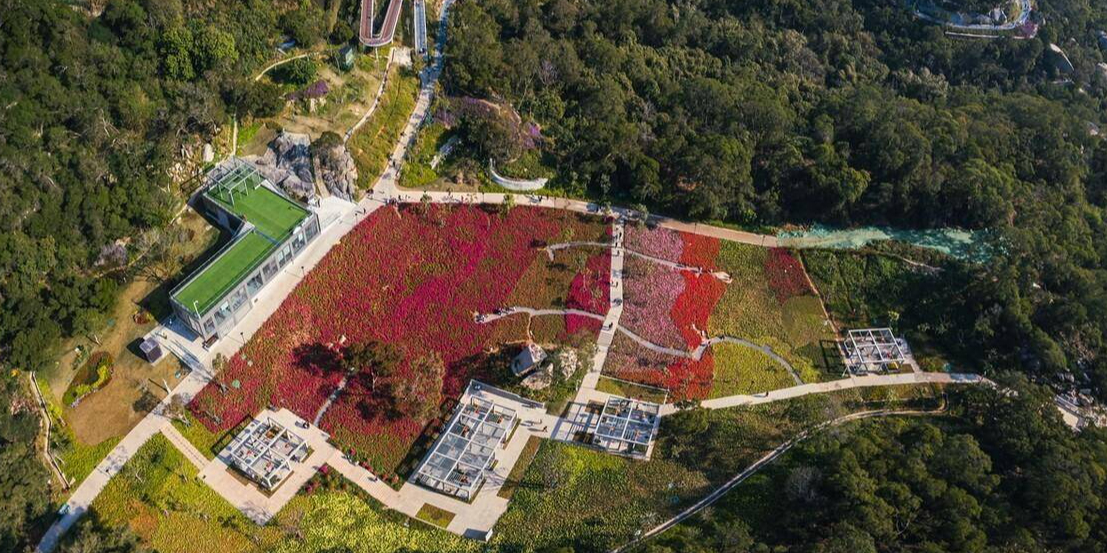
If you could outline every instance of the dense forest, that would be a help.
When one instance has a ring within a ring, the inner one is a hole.
[[[285,34],[308,46],[321,41],[332,26],[340,41],[353,37],[350,25],[334,25],[338,2],[277,3],[267,0],[204,1],[198,0],[111,0],[97,19],[58,0],[0,0],[0,364],[33,370],[48,365],[59,337],[95,331],[105,323],[103,312],[114,303],[119,282],[127,274],[116,269],[144,244],[154,241],[183,199],[168,170],[181,160],[182,148],[204,142],[233,115],[270,115],[284,105],[275,87],[253,84],[248,75],[274,55],[273,45]]]
[[[978,371],[1015,368],[1052,378],[1067,373],[1090,373],[1101,393],[1106,391],[1107,278],[1104,209],[1107,205],[1107,144],[1100,137],[1107,79],[1095,66],[1105,59],[1095,32],[1107,26],[1107,7],[1087,0],[1038,1],[1044,23],[1036,39],[965,40],[946,36],[938,26],[916,20],[900,1],[888,0],[687,0],[483,0],[458,2],[449,24],[445,86],[451,95],[509,102],[542,130],[542,146],[560,172],[554,184],[608,201],[644,205],[667,214],[750,226],[819,223],[844,227],[878,224],[907,228],[956,227],[988,231],[995,255],[987,264],[952,264],[926,292],[929,338]],[[1049,44],[1062,46],[1073,66],[1070,73]],[[486,148],[491,157],[511,155],[511,148]]]
[[[1017,378],[1006,382],[1007,393],[981,387],[963,391],[951,397],[956,417],[901,418],[867,422],[827,431],[794,448],[777,464],[734,490],[704,514],[674,528],[641,548],[645,553],[756,552],[786,551],[795,553],[960,552],[1104,551],[1107,546],[1107,437],[1101,428],[1074,434],[1059,419],[1049,390]]]
[[[181,161],[182,149],[206,141],[234,115],[270,115],[284,105],[277,89],[253,84],[249,75],[274,55],[273,46],[284,34],[308,47],[328,38],[344,42],[353,36],[350,24],[336,24],[339,2],[273,2],[269,0],[110,0],[99,17],[89,17],[78,4],[51,0],[0,0],[0,368],[0,551],[22,551],[32,546],[53,516],[48,472],[34,451],[39,422],[35,406],[9,369],[40,369],[50,365],[61,337],[96,331],[105,324],[104,313],[115,303],[118,286],[131,272],[121,269],[142,246],[155,240],[183,201],[182,183],[170,177],[170,167]],[[107,553],[139,550],[134,537],[125,532],[104,530],[93,520],[84,522],[62,550]]]

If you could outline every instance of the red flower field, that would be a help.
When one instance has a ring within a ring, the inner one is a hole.
[[[661,250],[660,246],[651,245],[647,238],[656,242],[674,234],[678,235],[681,246],[678,261],[686,265],[703,268],[705,272],[697,274],[686,270],[679,273],[683,286],[665,285],[664,275],[648,276],[659,271],[672,271],[672,269],[644,269],[636,260],[628,282],[626,303],[629,307],[628,328],[649,340],[653,337],[664,338],[667,329],[675,328],[684,343],[679,346],[690,352],[700,345],[705,336],[709,317],[726,290],[726,284],[709,273],[717,269],[716,261],[721,243],[715,238],[671,231],[653,231],[652,235],[639,236],[640,246],[650,251]],[[709,351],[699,360],[684,359],[652,351],[621,335],[616,337],[604,369],[605,373],[624,379],[669,389],[674,400],[706,398],[710,391],[715,364]],[[656,318],[667,315],[670,325],[664,325]],[[667,340],[658,344],[669,348],[675,346]],[[670,245],[666,250],[671,255],[675,253]]]
[[[476,324],[472,313],[487,313],[503,306],[524,273],[542,252],[540,246],[563,234],[567,227],[591,226],[597,223],[561,211],[519,207],[503,216],[473,208],[435,206],[424,215],[419,207],[378,210],[342,239],[230,362],[218,379],[226,386],[208,385],[189,406],[211,431],[230,428],[269,405],[284,407],[311,421],[341,377],[338,365],[341,337],[350,342],[370,339],[397,345],[407,359],[435,351],[447,365],[442,395],[457,398],[470,378],[481,376],[483,352],[504,338],[497,328],[501,323]],[[394,471],[426,423],[393,416],[380,393],[369,389],[368,383],[355,378],[319,423],[344,448],[368,457],[378,470]],[[570,291],[560,292],[590,311],[607,297],[607,258],[597,255]],[[398,378],[404,377],[407,366],[400,366]]]

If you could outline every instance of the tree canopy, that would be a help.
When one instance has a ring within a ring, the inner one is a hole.
[[[1107,8],[1079,0],[1047,0],[1034,5],[1046,22],[1035,39],[968,40],[947,36],[939,26],[914,18],[905,3],[870,0],[753,1],[581,0],[484,0],[457,2],[450,18],[443,83],[449,94],[508,102],[541,126],[545,147],[561,174],[550,185],[579,180],[600,200],[642,205],[667,214],[750,226],[816,223],[845,227],[876,224],[905,228],[954,227],[989,231],[996,255],[986,264],[964,264],[946,271],[933,287],[962,291],[931,314],[930,327],[950,329],[936,341],[982,370],[1015,367],[1044,376],[1088,371],[1107,392],[1104,333],[1107,328],[1107,242],[1102,240],[1107,202],[1107,143],[1100,137],[1107,86],[1095,65],[1107,59],[1097,43],[1097,30],[1107,28]],[[1075,69],[1067,74],[1047,46],[1060,43]]]

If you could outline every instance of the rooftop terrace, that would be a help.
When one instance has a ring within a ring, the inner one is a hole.
[[[251,166],[234,158],[216,168],[209,175],[209,184],[203,195],[239,219],[255,227],[236,238],[179,288],[172,295],[185,308],[202,314],[206,313],[265,261],[276,248],[285,241],[310,214],[308,210],[264,185],[264,178]]]

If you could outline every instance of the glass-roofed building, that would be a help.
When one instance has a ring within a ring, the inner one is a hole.
[[[494,461],[494,452],[509,436],[517,420],[517,411],[477,397],[470,397],[458,406],[450,422],[416,472],[416,482],[446,494],[453,495],[467,501],[473,498],[485,481],[486,473]]]
[[[213,169],[197,199],[198,205],[222,226],[234,233],[234,238],[192,275],[172,290],[170,296],[174,312],[191,329],[208,342],[226,336],[251,308],[251,299],[304,249],[320,232],[319,218],[315,212],[289,198],[258,173],[253,166],[237,158],[232,158]]]

